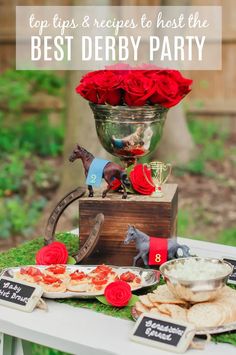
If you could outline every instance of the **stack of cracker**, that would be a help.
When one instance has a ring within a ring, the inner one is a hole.
[[[147,312],[158,314],[163,317],[166,316],[176,320],[186,321],[195,325],[197,329],[200,329],[208,327],[215,327],[231,323],[236,322],[236,291],[227,286],[223,287],[219,296],[215,300],[201,303],[191,304],[186,301],[176,298],[170,291],[166,284],[158,287],[155,291],[139,297],[139,301],[136,303],[135,308],[138,315]]]

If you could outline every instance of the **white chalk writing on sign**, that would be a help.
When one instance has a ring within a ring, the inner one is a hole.
[[[149,337],[156,337],[160,339],[166,340],[171,342],[172,338],[172,334],[176,334],[180,336],[182,336],[184,332],[184,330],[179,328],[180,327],[175,327],[173,326],[160,324],[159,322],[153,322],[153,320],[148,320],[147,322],[146,320],[145,326],[148,328],[145,330],[145,334]],[[168,333],[170,334],[165,334]]]
[[[186,351],[195,333],[195,329],[193,325],[189,323],[180,321],[177,323],[172,319],[168,317],[162,317],[158,315],[152,315],[145,313],[139,318],[131,335],[131,339],[137,342],[152,346],[175,352],[182,352]]]
[[[30,312],[33,310],[41,297],[43,293],[42,287],[28,283],[23,281],[19,282],[7,277],[2,276],[0,279],[0,304],[10,307]]]

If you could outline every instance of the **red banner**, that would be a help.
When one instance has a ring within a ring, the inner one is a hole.
[[[160,238],[150,237],[150,241],[149,260],[149,265],[160,265],[167,261],[168,251],[168,239],[164,238]]]

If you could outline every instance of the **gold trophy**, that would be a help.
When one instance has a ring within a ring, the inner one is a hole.
[[[145,173],[145,169],[143,168],[144,175],[147,181],[154,187],[155,187],[155,191],[153,192],[152,196],[159,197],[163,197],[164,195],[162,191],[162,186],[168,179],[171,173],[172,166],[168,163],[164,163],[159,161],[154,161],[147,164],[144,164],[143,167],[146,166],[147,168],[151,173],[151,179],[147,177],[147,174]]]

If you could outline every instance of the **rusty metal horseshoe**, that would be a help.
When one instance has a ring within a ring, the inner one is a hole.
[[[45,235],[44,240],[45,246],[53,242],[55,238],[55,233],[58,221],[60,217],[66,208],[75,201],[79,199],[85,195],[86,188],[82,187],[78,187],[78,188],[72,191],[62,198],[58,203],[50,215],[45,229]],[[100,236],[101,228],[103,224],[104,220],[104,215],[100,212],[95,219],[94,224],[86,241],[77,253],[73,256],[77,263],[81,261],[90,255],[96,246]]]

